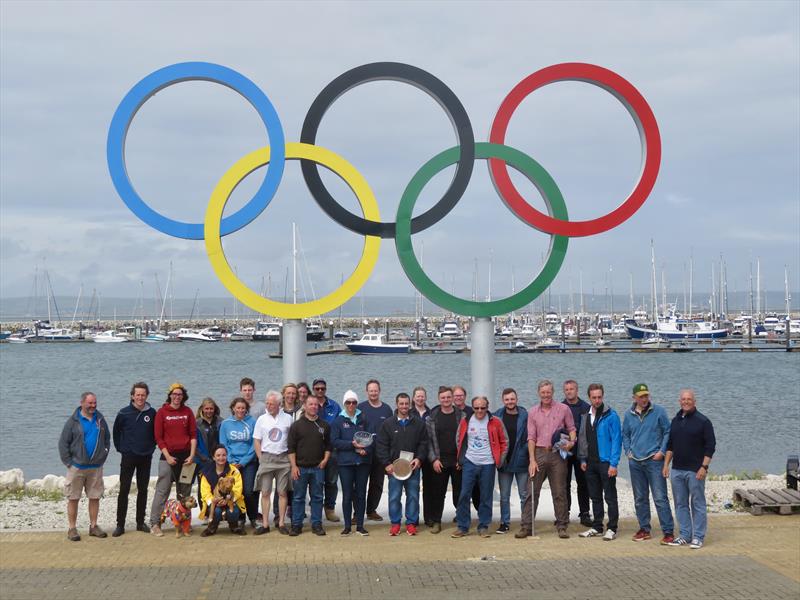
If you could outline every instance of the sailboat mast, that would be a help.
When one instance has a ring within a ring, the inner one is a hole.
[[[651,300],[653,321],[654,323],[657,319],[658,314],[657,301],[656,272],[655,267],[654,244],[653,238],[651,240]]]
[[[756,283],[756,313],[758,321],[762,320],[761,319],[762,306],[761,305],[761,287],[760,264],[760,258],[757,258]]]
[[[693,301],[693,253],[690,253],[689,272],[689,318],[692,319]]]
[[[294,305],[297,303],[297,263],[296,232],[296,223],[292,222],[292,266],[293,294],[292,296]]]

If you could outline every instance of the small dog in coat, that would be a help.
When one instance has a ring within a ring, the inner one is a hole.
[[[182,535],[191,536],[191,509],[197,505],[196,499],[193,496],[189,495],[184,497],[178,496],[178,499],[170,499],[166,501],[165,505],[160,518],[161,525],[169,518],[175,527],[176,534],[176,538],[180,538]]]

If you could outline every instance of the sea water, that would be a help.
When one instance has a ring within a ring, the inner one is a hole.
[[[151,343],[101,344],[88,343],[0,345],[0,469],[22,468],[27,479],[64,472],[56,446],[64,423],[78,405],[81,392],[91,391],[97,394],[98,407],[111,425],[117,412],[128,403],[131,383],[144,380],[151,387],[150,402],[157,409],[166,401],[168,384],[181,381],[189,392],[188,405],[195,410],[204,397],[214,397],[226,418],[242,377],[254,378],[259,400],[271,389],[281,389],[282,361],[268,357],[277,350],[277,344],[252,342],[188,343]],[[677,412],[679,392],[683,387],[695,388],[698,409],[712,420],[718,441],[711,472],[752,471],[783,473],[787,455],[800,452],[800,354],[780,352],[688,353],[650,353],[498,354],[496,358],[496,396],[491,399],[492,410],[501,406],[500,391],[513,386],[526,409],[536,402],[537,381],[547,378],[555,382],[556,398],[561,399],[561,382],[571,378],[578,381],[582,398],[589,382],[603,383],[606,402],[622,416],[630,406],[632,386],[640,382],[648,383],[653,401],[664,406],[671,417]],[[339,402],[349,388],[365,399],[365,382],[372,377],[382,382],[382,399],[393,405],[395,395],[421,385],[428,390],[429,406],[435,406],[437,386],[460,384],[470,390],[470,356],[466,354],[355,355],[337,354],[308,357],[307,379],[326,378],[329,395]],[[119,456],[113,449],[105,467],[106,474],[119,473]],[[621,473],[627,477],[624,459]]]

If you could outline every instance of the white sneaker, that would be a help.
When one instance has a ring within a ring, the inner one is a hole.
[[[703,541],[702,541],[698,539],[693,539],[689,545],[690,549],[701,549],[703,546]]]
[[[578,534],[580,538],[581,537],[584,538],[588,538],[602,535],[602,533],[594,528],[591,528],[586,531]]]
[[[616,539],[617,535],[613,530],[607,529],[604,535],[603,536],[603,540],[606,541],[611,541],[615,539]]]

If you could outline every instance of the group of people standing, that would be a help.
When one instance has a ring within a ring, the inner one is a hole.
[[[515,481],[522,509],[517,539],[531,536],[542,483],[548,478],[553,499],[557,536],[568,539],[572,476],[577,482],[578,518],[586,528],[579,536],[615,540],[618,526],[616,476],[623,448],[628,461],[639,527],[632,540],[643,541],[651,538],[649,497],[652,493],[662,531],[661,544],[702,548],[706,530],[704,480],[716,445],[710,420],[696,410],[693,390],[681,390],[679,411],[671,421],[664,408],[652,403],[646,384],[637,384],[623,421],[605,401],[602,384],[588,385],[588,403],[579,398],[577,381],[563,382],[564,401],[554,401],[554,383],[544,379],[536,386],[539,402],[526,411],[512,388],[502,390],[502,407],[491,414],[488,397],[475,396],[468,405],[463,386],[439,386],[436,406],[429,408],[424,387],[396,395],[394,408],[381,400],[381,384],[373,378],[365,386],[366,399],[361,402],[353,389],[344,393],[341,405],[327,395],[326,381],[285,385],[280,392],[270,389],[263,403],[255,401],[255,381],[244,378],[224,420],[219,406],[211,397],[202,400],[195,414],[186,404],[190,395],[180,382],[169,386],[165,403],[157,410],[148,403],[150,389],[143,381],[132,385],[129,404],[118,412],[111,430],[97,408],[97,396],[87,391],[64,427],[59,444],[62,462],[67,466],[68,539],[80,540],[76,525],[78,502],[84,489],[89,499],[90,536],[107,537],[96,521],[103,488],[102,469],[112,442],[122,458],[115,538],[125,533],[129,493],[134,474],[137,482],[136,529],[161,537],[162,512],[175,483],[178,500],[189,497],[197,479],[200,516],[209,523],[201,535],[214,535],[223,519],[234,534],[244,535],[248,518],[255,536],[275,529],[283,535],[300,536],[308,507],[312,533],[325,536],[323,521],[343,522],[342,535],[368,535],[365,520],[382,521],[378,508],[388,476],[390,535],[417,535],[421,518],[432,534],[440,534],[448,486],[456,513],[453,539],[469,535],[473,505],[477,511],[477,534],[489,537],[496,478],[500,494],[500,520],[497,535],[511,531],[511,489]],[[156,447],[160,450],[156,486],[148,523],[144,522],[152,457]],[[666,478],[670,478],[680,531],[676,538],[667,492]],[[340,486],[342,519],[335,512]]]

